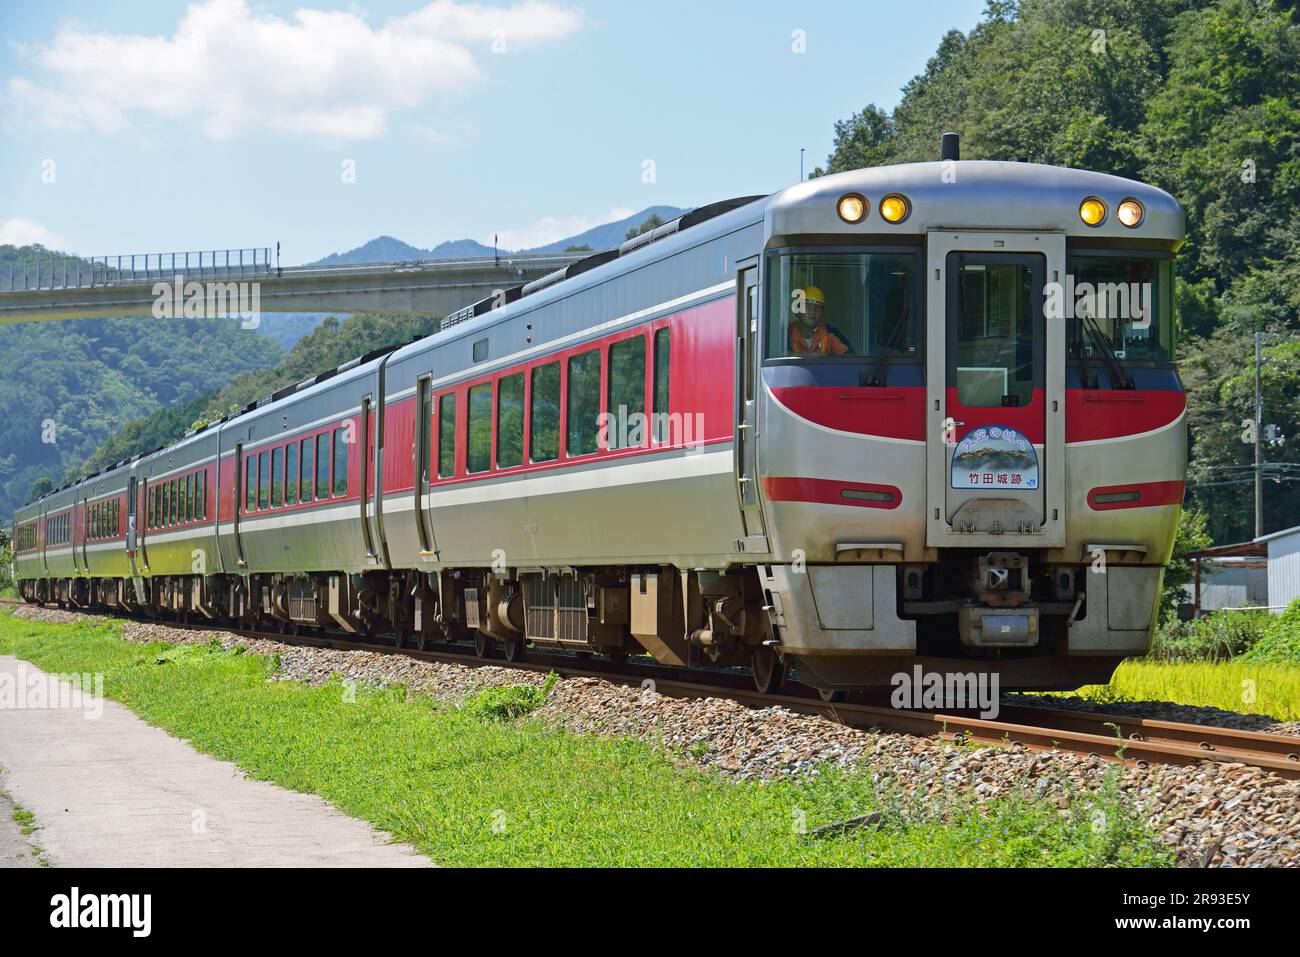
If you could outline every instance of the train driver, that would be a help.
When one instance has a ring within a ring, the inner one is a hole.
[[[788,330],[789,350],[791,354],[837,356],[849,354],[852,349],[846,337],[835,326],[822,322],[825,299],[824,293],[819,287],[810,285],[800,290],[801,295],[794,296],[792,306],[793,315]]]

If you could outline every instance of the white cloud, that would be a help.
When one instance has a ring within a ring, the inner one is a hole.
[[[67,247],[62,237],[37,222],[19,217],[0,221],[0,245],[10,245],[21,246],[35,243],[51,249],[63,249]]]
[[[50,83],[16,75],[7,84],[12,97],[33,107],[46,125],[114,133],[129,127],[134,113],[196,123],[206,136],[219,140],[257,129],[341,139],[367,139],[386,133],[391,112],[421,104],[428,96],[461,92],[483,76],[475,48],[488,55],[523,50],[570,36],[582,23],[577,13],[552,3],[529,0],[502,8],[440,0],[374,29],[357,13],[298,8],[290,20],[251,12],[245,0],[209,0],[189,6],[171,38],[82,32],[74,27],[62,29],[48,46],[23,49],[26,58],[51,74]]]
[[[544,217],[531,225],[516,229],[502,230],[499,234],[500,247],[504,249],[517,250],[534,248],[577,235],[595,227],[627,218],[637,211],[632,209],[613,208],[605,216],[586,218],[577,216],[565,217]],[[492,241],[489,235],[488,244]]]

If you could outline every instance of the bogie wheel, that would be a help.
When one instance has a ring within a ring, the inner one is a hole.
[[[786,663],[774,648],[764,645],[754,647],[751,656],[751,666],[755,687],[761,694],[777,694],[783,686],[787,670]]]
[[[513,639],[503,641],[504,655],[507,661],[514,663],[519,661],[523,657],[524,643],[523,639]]]
[[[396,626],[393,631],[395,648],[400,649],[408,647],[410,640],[410,630],[402,626]]]
[[[474,635],[474,646],[476,655],[480,658],[488,658],[490,655],[492,642],[490,638],[480,630],[475,630]]]
[[[412,642],[416,650],[423,652],[427,649],[429,643],[427,635],[424,629],[420,629],[412,631]]]
[[[831,703],[839,703],[844,701],[846,696],[845,692],[841,690],[819,689],[819,695],[824,702]]]

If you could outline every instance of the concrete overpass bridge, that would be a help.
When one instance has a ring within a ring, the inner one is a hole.
[[[0,323],[46,320],[153,315],[161,282],[176,290],[174,302],[181,303],[183,287],[195,281],[207,289],[222,284],[256,284],[259,311],[265,313],[332,312],[374,312],[449,315],[502,289],[532,281],[587,257],[591,252],[519,255],[450,260],[427,260],[357,265],[279,267],[272,263],[270,247],[251,249],[93,257],[58,256],[0,266]]]

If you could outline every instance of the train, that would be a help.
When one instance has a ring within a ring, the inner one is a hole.
[[[294,632],[322,630],[423,649],[436,642],[472,642],[476,653],[516,661],[530,646],[612,657],[646,656],[678,668],[748,668],[759,691],[776,692],[791,675],[831,700],[921,668],[997,678],[1004,689],[1064,689],[1107,680],[1121,659],[1148,651],[1183,498],[1187,457],[1185,397],[1174,362],[1173,262],[1184,237],[1184,212],[1166,191],[1116,175],[1021,162],[962,160],[956,136],[945,134],[940,159],[817,176],[772,194],[711,203],[543,278],[494,293],[444,319],[434,335],[369,354],[275,393],[161,448],[65,485],[15,512],[15,578],[26,601]]]

